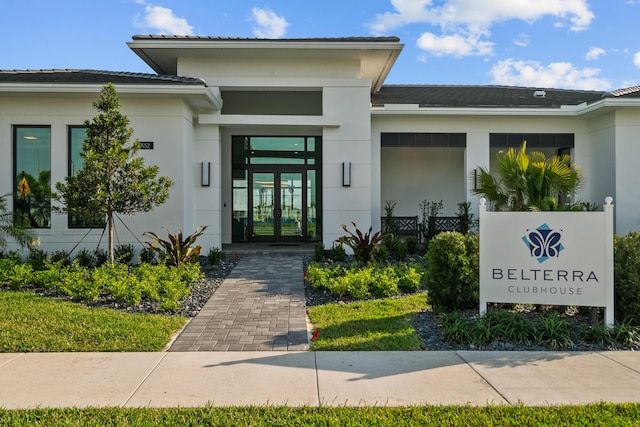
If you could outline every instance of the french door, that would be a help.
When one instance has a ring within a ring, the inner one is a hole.
[[[251,193],[249,200],[249,216],[248,227],[251,233],[251,241],[303,241],[307,233],[307,213],[305,208],[307,195],[306,171],[287,171],[266,170],[262,171],[249,171],[249,186]]]

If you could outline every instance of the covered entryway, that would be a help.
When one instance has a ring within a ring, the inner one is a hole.
[[[233,242],[303,242],[316,240],[319,235],[319,199],[320,137],[239,137],[233,136]]]

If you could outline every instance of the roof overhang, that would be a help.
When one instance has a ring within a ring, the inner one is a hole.
[[[360,77],[372,80],[372,93],[379,90],[404,46],[396,37],[329,39],[237,39],[148,36],[134,36],[134,40],[126,44],[158,74],[177,74],[178,58],[209,58],[213,59],[236,58],[268,58],[273,59],[295,58],[358,59],[360,63]]]
[[[371,108],[371,115],[376,116],[416,116],[448,116],[511,117],[515,116],[526,117],[580,118],[587,119],[618,110],[640,110],[640,99],[605,98],[593,103],[585,103],[577,105],[566,105],[559,108],[537,108],[477,107],[460,108],[456,107],[421,107],[417,104],[386,104],[382,106],[375,106]]]
[[[114,84],[120,98],[134,97],[139,98],[182,98],[198,112],[210,112],[219,111],[223,105],[218,89],[204,86],[188,85],[174,85]],[[63,97],[67,98],[80,97],[95,97],[105,85],[99,84],[31,83],[0,83],[0,95],[9,95],[48,97]]]

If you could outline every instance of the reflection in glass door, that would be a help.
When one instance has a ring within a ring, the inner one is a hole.
[[[252,215],[251,219],[252,237],[258,240],[297,240],[306,234],[306,214],[303,210],[303,172],[255,172],[251,175],[252,189]]]

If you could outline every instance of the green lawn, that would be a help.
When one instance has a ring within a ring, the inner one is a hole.
[[[140,408],[41,409],[8,411],[0,409],[0,425],[9,426],[41,425],[90,426],[154,426],[158,425],[185,426],[357,426],[498,426],[502,425],[519,426],[637,426],[640,419],[640,404],[600,404],[576,406],[538,407],[506,406],[473,407],[469,406],[433,406],[388,408],[380,407],[350,408],[310,407],[296,408],[282,407],[168,408],[164,409]]]
[[[426,293],[420,293],[414,295],[402,297],[360,301],[346,304],[330,304],[308,308],[308,313],[311,324],[320,330],[318,337],[312,342],[311,349],[317,351],[335,350],[342,351],[378,351],[401,350],[422,350],[422,342],[413,327],[416,313],[427,306]]]
[[[52,352],[91,351],[95,352],[108,351],[134,352],[141,351],[162,351],[176,332],[187,322],[185,317],[126,313],[110,309],[93,308],[60,299],[44,297],[28,292],[5,291],[0,293],[0,352]]]

